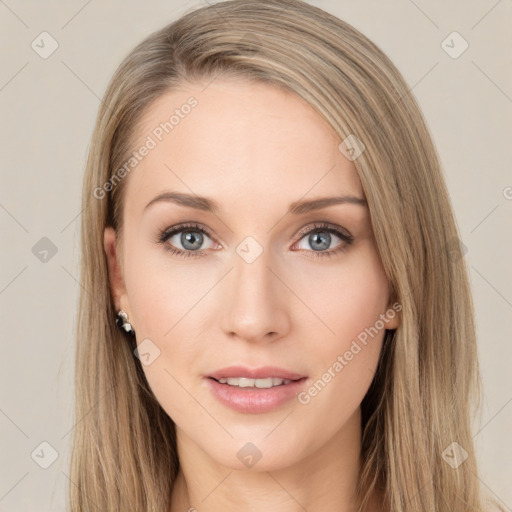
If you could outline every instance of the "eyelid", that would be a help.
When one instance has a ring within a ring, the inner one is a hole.
[[[180,232],[185,231],[198,231],[208,236],[210,239],[215,240],[215,238],[207,227],[201,224],[194,222],[187,222],[183,223],[180,223],[169,227],[158,233],[154,241],[158,243],[166,243],[169,238]],[[198,253],[202,251],[194,251]],[[193,251],[185,251],[188,252],[195,252]]]
[[[215,238],[207,227],[197,222],[184,222],[170,227],[157,234],[154,242],[164,244],[167,250],[179,255],[196,257],[205,256],[208,249],[204,249],[195,251],[188,251],[171,246],[166,243],[169,238],[180,232],[188,230],[191,231],[198,231],[206,235],[216,243]],[[295,236],[296,240],[293,244],[293,246],[302,240],[305,236],[315,232],[323,230],[334,234],[343,240],[345,246],[349,245],[353,242],[354,238],[345,228],[325,221],[318,221],[308,225],[300,230]],[[303,251],[314,253],[314,257],[330,256],[345,248],[345,247],[323,251],[313,251],[301,249]]]
[[[313,226],[309,225],[298,232],[296,236],[300,239],[304,236],[318,230],[332,231],[339,236],[348,239],[353,239],[352,235],[344,228],[330,223],[328,222],[322,221],[320,222],[315,222]]]

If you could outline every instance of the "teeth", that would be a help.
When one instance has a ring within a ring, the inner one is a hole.
[[[273,387],[287,384],[291,382],[291,380],[276,378],[254,379],[241,377],[239,378],[224,378],[218,379],[219,383],[226,384],[233,386],[244,387],[269,388]]]

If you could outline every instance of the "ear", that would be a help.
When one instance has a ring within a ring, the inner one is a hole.
[[[104,232],[104,248],[107,258],[108,263],[109,283],[114,304],[116,309],[116,313],[121,309],[127,313],[130,319],[130,310],[128,298],[121,267],[119,255],[116,246],[116,235],[115,230],[111,227],[107,227]]]
[[[388,330],[392,330],[396,329],[400,326],[401,322],[401,318],[402,304],[396,300],[394,301],[390,301],[386,310],[384,314],[385,316],[384,320],[385,324],[385,328]]]

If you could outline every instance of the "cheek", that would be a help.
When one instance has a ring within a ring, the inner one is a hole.
[[[181,418],[189,416],[191,410],[196,410],[197,404],[186,390],[190,388],[190,378],[197,366],[198,358],[204,351],[204,319],[212,305],[207,293],[226,270],[221,269],[220,273],[205,264],[189,262],[185,264],[153,250],[142,249],[134,245],[125,262],[125,280],[133,322],[136,330],[140,352],[143,346],[151,355],[151,364],[143,364],[143,370],[150,386],[157,399],[169,415],[179,424]]]
[[[130,307],[137,334],[145,337],[158,339],[164,341],[168,339],[184,324],[188,323],[190,314],[194,316],[194,308],[216,280],[216,275],[208,265],[204,265],[199,257],[195,263],[191,257],[187,262],[167,253],[163,247],[151,247],[148,242],[132,243],[132,248],[127,255],[125,263],[126,272],[125,279]]]
[[[307,306],[314,313],[308,314],[308,321],[302,320],[302,329],[308,332],[300,338],[314,341],[314,348],[310,345],[307,349],[310,354],[310,366],[315,371],[312,386],[303,397],[302,404],[315,403],[314,408],[321,414],[330,414],[336,411],[336,415],[342,423],[348,414],[358,407],[372,381],[379,359],[386,327],[380,316],[385,314],[388,301],[388,283],[380,259],[372,245],[368,245],[352,257],[347,257],[339,268],[318,266],[307,273],[307,277],[297,283],[296,292],[307,298]],[[314,288],[312,282],[318,284]]]
[[[389,289],[387,279],[378,254],[370,240],[359,246],[357,250],[342,256],[339,260],[339,264],[325,265],[310,265],[306,268],[295,268],[288,271],[294,276],[292,281],[294,290],[310,311],[307,324],[315,327],[317,334],[316,338],[323,340],[322,346],[340,349],[350,340],[356,337],[367,328],[374,326],[381,314],[385,313],[388,300]],[[304,316],[303,310],[300,316]]]

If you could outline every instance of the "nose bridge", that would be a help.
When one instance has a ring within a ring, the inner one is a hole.
[[[272,302],[275,285],[272,281],[273,276],[269,268],[273,264],[270,260],[270,251],[267,246],[265,249],[253,236],[247,236],[236,248],[236,254],[234,258],[234,270],[233,274],[234,286],[234,294],[236,298],[236,303],[245,303],[247,307],[252,303],[256,303],[260,302],[267,303]]]
[[[270,333],[282,333],[286,326],[286,312],[282,307],[283,302],[280,287],[279,280],[269,268],[273,265],[271,259],[271,251],[260,243],[252,236],[247,236],[236,248],[236,253],[234,257],[234,268],[230,278],[228,279],[230,288],[228,301],[224,306],[224,323],[223,328],[227,334],[235,334],[242,338],[254,340],[261,339]]]

